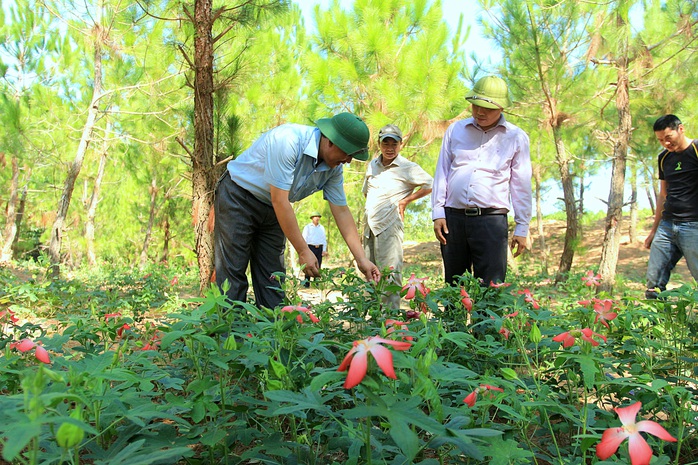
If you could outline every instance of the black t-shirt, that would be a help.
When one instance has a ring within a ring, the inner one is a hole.
[[[662,151],[658,156],[659,172],[659,179],[666,181],[667,193],[663,214],[663,219],[678,221],[698,221],[698,148],[694,139],[686,150],[676,152]]]

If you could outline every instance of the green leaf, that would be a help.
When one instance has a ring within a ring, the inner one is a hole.
[[[13,461],[18,455],[32,439],[39,436],[41,432],[41,428],[39,422],[27,422],[25,423],[14,423],[5,433],[5,440],[3,443],[2,458],[8,461]]]
[[[517,442],[511,439],[506,440],[506,441],[500,438],[494,438],[492,441],[492,447],[487,449],[492,459],[489,463],[491,465],[510,465],[519,463],[522,464],[528,464],[533,456],[533,453],[519,447]]]
[[[580,355],[575,357],[581,368],[583,375],[584,383],[585,387],[589,389],[593,388],[595,381],[596,374],[599,373],[597,366],[594,360],[591,356],[585,355]]]

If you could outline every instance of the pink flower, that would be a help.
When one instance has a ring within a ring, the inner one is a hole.
[[[511,333],[512,332],[508,329],[504,327],[501,327],[499,331],[499,333],[503,335],[506,340],[508,340]]]
[[[472,392],[464,399],[464,403],[466,403],[471,408],[475,405],[478,395],[487,393],[491,396],[494,396],[493,391],[503,392],[504,389],[485,384],[482,384]]]
[[[408,323],[392,319],[387,319],[385,322],[387,336],[393,333],[397,330],[401,333],[401,339],[407,341],[412,341],[413,337],[402,334],[404,331],[408,331]]]
[[[519,290],[518,293],[520,295],[525,295],[525,302],[531,303],[534,309],[539,309],[540,307],[538,302],[534,299],[530,290],[529,289],[525,289],[523,290]]]
[[[347,354],[340,365],[337,371],[345,371],[349,369],[344,385],[344,389],[349,389],[354,387],[361,383],[366,374],[368,365],[368,352],[372,354],[378,365],[387,376],[392,379],[397,379],[394,369],[392,352],[388,349],[380,344],[387,344],[393,346],[394,349],[403,351],[411,348],[411,343],[386,339],[376,336],[354,342],[353,347]]]
[[[608,341],[606,337],[600,334],[594,332],[589,328],[580,329],[576,329],[561,333],[553,338],[553,341],[557,342],[561,342],[564,348],[571,347],[575,342],[576,338],[580,338],[592,344],[592,346],[598,346],[600,343],[593,339],[594,336],[601,338],[604,342]]]
[[[587,276],[582,277],[582,280],[587,287],[596,286],[598,287],[601,283],[601,275],[599,274],[594,275],[594,272],[591,270],[589,270],[586,275]]]
[[[416,278],[414,273],[412,273],[407,283],[403,286],[402,291],[408,291],[404,297],[406,300],[410,300],[414,298],[418,290],[424,298],[428,292],[423,282],[428,278]]]
[[[31,349],[35,349],[34,356],[35,354],[36,359],[45,364],[50,364],[50,358],[48,353],[45,348],[42,347],[29,339],[26,338],[22,340],[23,341],[10,343],[10,349],[16,349],[23,353],[30,351]]]
[[[596,313],[596,317],[594,323],[596,323],[600,320],[602,324],[609,328],[607,321],[611,321],[617,317],[617,313],[612,311],[613,300],[607,299],[602,300],[598,299],[595,299],[596,301],[594,305],[594,312]]]
[[[312,323],[317,323],[320,321],[307,307],[299,306],[293,306],[289,305],[282,308],[281,311],[284,312],[292,312],[296,311],[299,312],[295,319],[300,323],[303,323],[303,319],[302,314],[306,314]]]
[[[652,457],[652,450],[640,433],[644,431],[653,435],[665,441],[676,442],[676,439],[669,434],[663,427],[654,421],[646,420],[635,423],[636,416],[642,405],[640,401],[627,407],[617,408],[614,409],[622,423],[621,427],[608,428],[604,432],[601,440],[596,449],[596,456],[604,461],[616,452],[620,444],[627,438],[629,443],[629,453],[632,465],[649,465]]]
[[[473,302],[469,295],[464,288],[461,288],[460,293],[462,297],[461,301],[466,310],[469,312],[472,310]]]
[[[492,288],[497,288],[508,287],[512,284],[510,283],[495,283],[492,281],[490,281],[489,287]]]
[[[8,310],[4,310],[0,311],[0,321],[1,321],[7,316],[8,316],[10,321],[13,325],[17,323],[19,321],[12,310],[10,309],[6,309]]]

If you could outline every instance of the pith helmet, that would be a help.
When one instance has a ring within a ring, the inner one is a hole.
[[[492,109],[497,109],[502,110],[511,105],[511,101],[509,97],[507,83],[502,79],[495,76],[486,76],[477,81],[472,91],[465,99],[477,106]]]
[[[365,123],[357,116],[351,113],[345,112],[333,116],[332,118],[325,118],[319,119],[316,123],[322,134],[328,138],[332,143],[336,145],[347,155],[351,156],[357,160],[364,161],[368,160],[368,143],[370,136],[369,130]]]
[[[392,138],[400,143],[402,140],[402,135],[401,131],[397,126],[392,124],[388,124],[380,129],[379,134],[379,141],[383,142],[382,141],[387,138]]]
[[[320,213],[320,212],[315,211],[310,214],[310,219],[312,219],[314,217],[320,217],[321,219],[322,215]]]

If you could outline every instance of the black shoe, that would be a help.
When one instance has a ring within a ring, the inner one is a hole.
[[[656,300],[660,297],[659,296],[658,292],[654,289],[647,289],[645,292],[645,299],[650,300]]]

